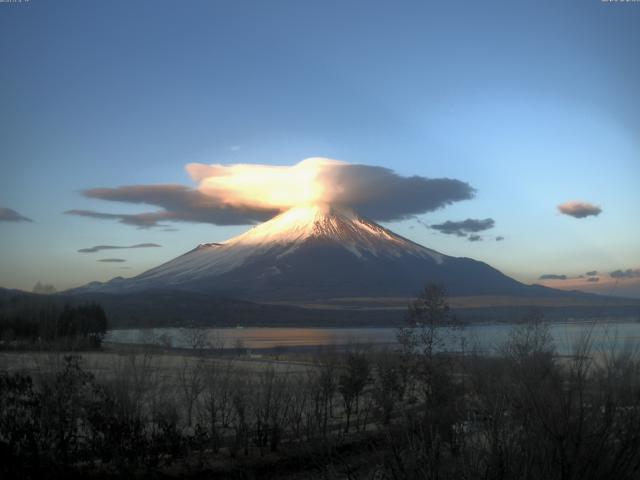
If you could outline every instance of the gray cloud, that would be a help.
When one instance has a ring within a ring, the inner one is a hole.
[[[589,276],[596,276],[598,273],[598,271],[594,270],[592,271],[586,272],[586,275]]]
[[[476,191],[467,183],[459,180],[446,178],[429,178],[417,176],[405,177],[399,175],[387,168],[375,166],[343,164],[324,169],[319,176],[322,183],[329,186],[331,192],[330,197],[332,202],[351,207],[364,216],[376,221],[393,221],[436,210],[456,202],[473,198]]]
[[[87,248],[83,248],[78,250],[79,253],[93,253],[98,252],[103,250],[124,249],[150,248],[155,247],[160,247],[162,246],[154,243],[144,243],[128,246],[101,245],[99,245]]]
[[[482,241],[482,237],[481,236],[476,234],[471,234],[473,235],[469,235],[468,240],[472,242],[481,241]]]
[[[587,282],[599,282],[599,277],[591,276],[586,279]]]
[[[569,201],[562,204],[558,205],[558,210],[563,214],[571,216],[575,218],[584,218],[590,216],[595,216],[599,215],[603,211],[600,207],[586,202],[576,201]]]
[[[567,280],[568,277],[566,275],[550,274],[544,274],[539,277],[540,280]]]
[[[618,279],[640,278],[640,269],[628,269],[626,270],[616,270],[610,273],[610,277]]]
[[[467,219],[463,221],[449,221],[439,224],[430,225],[430,228],[437,230],[445,234],[452,234],[463,237],[467,236],[467,234],[482,231],[493,228],[495,224],[494,220],[490,218],[487,218],[482,220],[478,219]]]
[[[502,241],[506,238],[503,236],[496,236],[495,240],[498,241]]]
[[[32,220],[28,218],[23,216],[14,210],[7,208],[0,207],[0,222],[4,221],[7,222],[32,222]]]
[[[92,210],[75,209],[66,211],[67,214],[99,219],[114,220],[141,228],[168,227],[161,222],[177,221],[223,225],[246,225],[267,220],[290,206],[280,208],[263,202],[249,187],[242,188],[235,186],[218,187],[208,179],[225,179],[238,169],[238,178],[243,179],[245,169],[254,172],[253,179],[261,172],[283,167],[271,167],[251,165],[221,166],[209,166],[198,164],[190,164],[188,169],[194,179],[201,182],[199,189],[175,184],[153,185],[133,185],[114,188],[96,188],[85,190],[81,193],[88,198],[117,202],[155,206],[158,210],[138,214],[108,213]],[[351,207],[365,217],[378,221],[393,221],[436,210],[456,202],[473,198],[476,191],[467,183],[450,178],[403,177],[389,169],[375,166],[338,163],[325,164],[319,168],[316,177],[323,193],[321,201]]]
[[[102,259],[98,260],[98,262],[111,263],[122,263],[127,261],[125,259],[115,258],[104,258],[106,259]]]
[[[266,220],[277,214],[277,210],[272,209],[232,207],[224,204],[217,199],[208,196],[198,191],[182,185],[134,185],[114,188],[96,188],[83,191],[83,195],[88,198],[127,203],[151,205],[161,207],[162,210],[137,214],[116,214],[74,209],[64,212],[67,214],[102,219],[108,219],[117,220],[124,224],[137,226],[141,228],[160,227],[167,227],[160,222],[167,221],[173,221],[216,224],[217,225],[241,225],[250,224]]]

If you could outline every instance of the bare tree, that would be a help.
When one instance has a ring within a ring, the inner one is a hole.
[[[338,389],[342,397],[346,419],[345,432],[349,431],[352,412],[358,414],[360,405],[360,398],[364,390],[370,379],[371,371],[371,364],[366,352],[354,350],[347,353],[344,367],[339,377],[338,384]]]
[[[260,375],[259,381],[254,384],[251,400],[252,411],[255,418],[255,442],[263,456],[265,447],[269,446],[271,451],[276,451],[284,433],[284,420],[287,416],[290,403],[288,396],[288,387],[285,375],[277,373],[272,367]]]
[[[236,378],[232,388],[233,393],[232,400],[234,415],[232,423],[235,433],[233,442],[230,446],[230,453],[232,457],[235,457],[240,449],[243,449],[246,457],[249,453],[249,429],[249,395],[250,387],[245,379]]]
[[[204,378],[204,361],[200,358],[191,358],[187,357],[182,360],[181,368],[178,373],[178,381],[180,393],[186,410],[187,426],[192,427],[193,411],[205,387]]]
[[[194,352],[199,352],[211,346],[207,330],[204,328],[198,326],[192,322],[189,326],[180,329],[180,334],[183,344]]]
[[[212,447],[215,453],[221,447],[222,437],[224,430],[229,427],[230,420],[232,412],[232,394],[233,378],[236,373],[231,362],[217,363],[219,362],[210,362],[206,367],[204,374],[203,410],[206,416],[205,423],[209,425],[209,432],[212,442]]]
[[[213,352],[219,355],[223,353],[226,344],[225,339],[218,328],[208,333],[208,340],[209,346]]]
[[[379,410],[383,425],[388,425],[391,419],[392,414],[403,397],[406,386],[406,369],[401,357],[395,353],[385,352],[378,355],[375,362],[375,367],[373,377],[373,384],[372,395],[376,405]]]
[[[449,309],[446,292],[443,286],[438,284],[427,284],[423,290],[409,305],[408,310],[407,326],[400,328],[397,337],[405,352],[413,354],[418,353],[430,361],[437,351],[445,347],[445,336],[441,329],[450,324]]]
[[[321,432],[323,436],[327,435],[329,419],[333,416],[333,400],[338,388],[338,365],[337,354],[334,344],[327,347],[320,348],[315,358],[316,369],[311,373],[312,377],[311,383],[314,396],[315,412],[315,416],[320,427]]]

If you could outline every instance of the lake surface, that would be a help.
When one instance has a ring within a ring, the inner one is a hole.
[[[316,346],[343,345],[351,343],[370,344],[380,347],[397,343],[396,337],[398,330],[394,328],[208,328],[200,330],[212,347],[230,349],[242,347],[253,349],[294,348],[307,348]],[[640,347],[640,322],[630,319],[626,321],[608,321],[604,320],[549,324],[549,330],[559,354],[567,354],[572,352],[577,341],[588,335],[595,350],[604,350]],[[462,329],[442,328],[441,333],[446,343],[446,349],[453,351],[467,351],[475,348],[484,351],[496,350],[507,340],[517,325],[503,324],[484,324],[468,326]],[[180,328],[157,328],[155,329],[121,329],[108,331],[105,341],[116,343],[169,345],[173,347],[189,347],[195,332]]]

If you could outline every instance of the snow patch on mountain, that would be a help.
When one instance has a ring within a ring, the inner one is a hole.
[[[161,286],[166,288],[217,276],[234,270],[253,260],[271,255],[274,264],[309,244],[324,244],[343,248],[362,261],[373,260],[377,258],[400,258],[410,256],[429,261],[439,265],[443,263],[445,256],[402,237],[375,223],[359,217],[353,210],[333,205],[314,205],[293,208],[264,223],[255,226],[246,232],[222,243],[205,243],[170,261],[123,282],[102,284],[109,290],[111,286],[124,290]],[[266,268],[263,274],[280,274],[279,268],[275,266]]]

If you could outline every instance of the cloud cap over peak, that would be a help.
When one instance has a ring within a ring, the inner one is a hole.
[[[360,164],[350,164],[342,161],[319,157],[312,157],[291,166],[276,166],[255,164],[213,165],[190,163],[185,167],[194,180],[198,182],[198,190],[227,205],[260,208],[270,208],[282,211],[301,204],[336,204],[351,207],[366,217],[379,221],[391,221],[438,209],[455,202],[473,198],[475,191],[470,185],[459,180],[444,178],[435,179],[418,176],[404,177],[387,168]]]
[[[208,223],[218,225],[244,225],[264,221],[292,207],[311,204],[334,204],[346,206],[375,221],[392,221],[439,209],[455,202],[473,198],[475,191],[467,182],[446,178],[430,178],[418,176],[404,177],[387,168],[375,166],[352,164],[336,160],[316,157],[307,159],[291,166],[278,166],[255,164],[209,165],[193,163],[187,165],[186,170],[198,184],[196,188],[173,184],[155,185],[133,185],[114,188],[92,188],[82,192],[85,197],[110,201],[157,206],[159,210],[137,214],[104,213],[91,210],[74,209],[64,213],[100,219],[112,219],[142,228],[165,226],[160,222],[175,221]]]
[[[601,207],[592,204],[587,202],[579,201],[568,201],[557,206],[559,212],[565,215],[571,216],[578,219],[585,218],[589,216],[598,216],[602,211]]]

